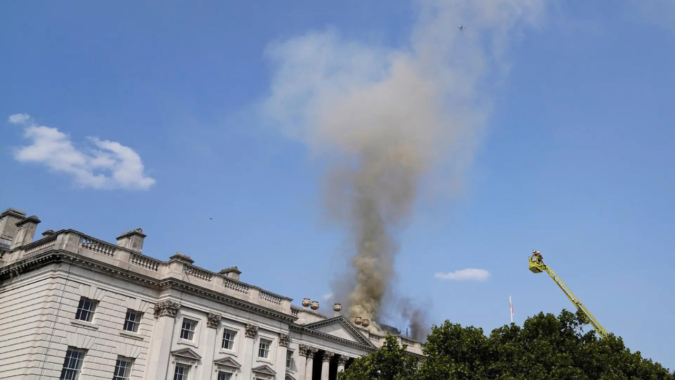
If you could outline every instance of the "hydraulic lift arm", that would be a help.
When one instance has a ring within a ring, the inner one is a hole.
[[[538,251],[533,251],[533,255],[529,258],[529,269],[534,273],[546,272],[560,288],[574,305],[585,314],[589,322],[600,336],[603,338],[607,337],[608,333],[595,317],[591,313],[564,283],[560,277],[548,266],[543,263],[543,259],[541,255]]]

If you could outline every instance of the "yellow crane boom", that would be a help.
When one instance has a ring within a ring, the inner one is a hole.
[[[560,288],[574,305],[585,314],[589,322],[602,338],[606,338],[609,334],[599,322],[565,284],[559,276],[548,266],[543,263],[543,258],[539,252],[535,250],[528,261],[529,265],[529,270],[536,273],[546,272]]]

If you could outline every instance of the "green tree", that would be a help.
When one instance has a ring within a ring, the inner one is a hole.
[[[386,379],[425,380],[616,380],[675,380],[675,375],[660,365],[642,357],[640,352],[631,352],[624,344],[622,339],[611,334],[606,339],[599,339],[594,330],[584,331],[587,321],[583,313],[572,313],[564,310],[557,316],[542,313],[527,319],[522,327],[512,324],[495,329],[487,337],[480,328],[466,327],[447,321],[440,326],[433,327],[424,348],[425,359],[417,371],[415,363],[417,359],[407,356],[394,338],[389,336],[385,345],[377,351],[356,361],[339,379],[344,380]]]
[[[386,340],[382,347],[376,351],[366,356],[356,359],[346,371],[339,373],[338,380],[411,380],[415,379],[415,375],[419,359],[405,352],[405,345],[399,345],[397,339],[391,335],[387,335]]]

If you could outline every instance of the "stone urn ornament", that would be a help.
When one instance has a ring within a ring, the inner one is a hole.
[[[364,328],[369,326],[370,324],[369,319],[363,319],[362,321],[362,325]]]
[[[304,298],[302,301],[302,306],[306,309],[310,306],[311,302],[309,298]]]
[[[315,311],[319,309],[319,302],[317,301],[311,301],[311,309]]]
[[[357,325],[361,325],[362,323],[362,318],[360,317],[356,317],[354,321],[355,324]]]

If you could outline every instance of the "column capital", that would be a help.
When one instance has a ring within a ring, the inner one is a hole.
[[[207,327],[212,328],[218,328],[218,326],[220,322],[222,317],[220,314],[216,314],[208,313],[207,318]]]
[[[247,324],[245,326],[245,336],[249,338],[255,338],[257,334],[258,330],[258,326],[257,325]]]
[[[299,347],[299,355],[302,356],[309,358],[313,358],[318,351],[318,349],[313,347],[302,344],[300,344]]]
[[[180,307],[179,303],[169,300],[165,300],[155,304],[154,313],[155,317],[160,317],[167,316],[173,318],[175,318],[177,312]]]
[[[346,365],[346,364],[349,359],[350,358],[344,355],[339,355],[338,360],[338,365],[342,366]]]
[[[290,343],[290,335],[282,333],[279,333],[279,345],[283,347],[288,347]]]
[[[322,360],[324,362],[330,362],[330,361],[335,355],[336,354],[328,351],[325,351],[323,355]]]

